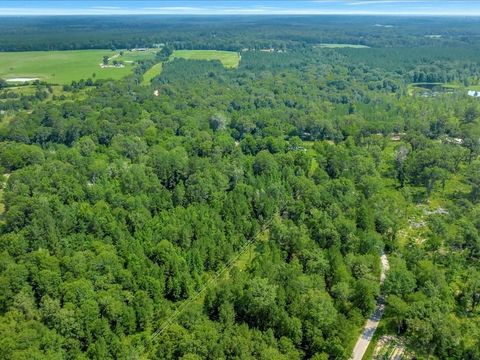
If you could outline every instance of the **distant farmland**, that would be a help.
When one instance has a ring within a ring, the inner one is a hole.
[[[154,59],[156,51],[123,51],[123,55],[119,56],[119,51],[114,52],[110,50],[72,50],[70,51],[43,51],[21,52],[0,52],[0,78],[7,80],[12,79],[38,79],[49,83],[62,85],[83,79],[119,79],[131,73],[135,61],[146,59]],[[176,50],[169,59],[180,58],[191,60],[204,60],[208,61],[219,60],[225,68],[237,68],[240,61],[240,56],[237,52],[210,50]],[[100,65],[104,56],[109,56],[113,60],[124,62],[124,67],[113,67],[101,68]],[[160,74],[162,68],[162,64],[157,64],[144,75],[144,84],[148,84],[152,78]]]
[[[181,58],[189,60],[208,60],[206,61],[216,60],[220,61],[224,67],[229,68],[234,68],[238,67],[240,60],[240,55],[236,52],[229,51],[207,50],[177,50],[172,54],[171,58]]]
[[[334,49],[345,48],[364,49],[369,48],[369,46],[353,44],[337,44],[333,43],[329,44],[327,43],[322,44],[314,45],[314,47],[321,48],[330,48]]]
[[[90,78],[95,79],[119,79],[131,73],[132,67],[132,63],[125,63],[125,67],[121,68],[101,68],[100,65],[104,56],[111,57],[119,53],[108,50],[74,50],[72,51],[45,51],[23,52],[0,52],[0,78],[6,79],[23,78],[37,78],[40,80],[55,84],[69,84],[73,81]],[[132,53],[125,51],[124,56],[117,56],[114,60],[123,61],[131,61],[154,56],[149,52],[144,52]]]
[[[224,67],[229,68],[237,68],[240,61],[240,57],[239,53],[235,52],[228,51],[208,50],[175,50],[170,57],[168,61],[172,61],[176,58],[180,58],[188,60],[218,61],[220,61]],[[143,77],[142,85],[149,85],[151,81],[154,77],[159,76],[162,71],[163,63],[157,63],[146,72]]]

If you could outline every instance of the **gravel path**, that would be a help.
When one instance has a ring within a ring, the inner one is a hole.
[[[377,304],[375,310],[373,314],[367,321],[362,332],[362,333],[358,339],[353,351],[351,359],[354,360],[362,360],[365,353],[371,341],[381,319],[383,315],[385,307],[385,297],[382,293],[377,300]],[[389,264],[387,256],[382,252],[381,259],[381,268],[380,285],[383,285],[386,277],[386,274],[389,269]]]

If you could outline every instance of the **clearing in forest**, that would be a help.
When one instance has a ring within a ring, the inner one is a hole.
[[[54,84],[69,84],[73,81],[90,78],[95,79],[119,79],[131,73],[133,67],[133,63],[126,63],[125,67],[119,68],[112,67],[102,68],[99,66],[104,56],[113,57],[119,53],[109,50],[71,50],[67,51],[40,51],[18,52],[0,52],[0,78],[6,79],[25,78],[37,79]],[[140,58],[147,58],[154,55],[148,52],[141,52],[132,54],[126,50],[123,56],[117,56],[115,60],[122,61],[126,61],[132,58],[137,61]]]
[[[143,76],[142,86],[143,85],[149,85],[152,79],[157,76],[160,75],[161,71],[162,71],[163,63],[158,63],[153,66],[147,71],[145,73]]]
[[[115,59],[121,61],[127,62],[132,62],[144,60],[151,60],[155,59],[156,53],[160,50],[156,48],[150,48],[141,51],[137,50],[120,50],[117,55],[123,54]]]
[[[5,183],[0,182],[0,223],[3,223],[3,217],[5,210],[5,206],[3,197],[3,193],[5,184],[8,179],[10,175],[9,173],[3,175],[3,182]],[[0,177],[2,176],[0,173]]]
[[[238,67],[240,61],[240,57],[239,53],[230,51],[208,50],[177,50],[172,53],[171,59],[177,58],[181,58],[189,60],[208,60],[206,61],[216,60],[220,61],[224,67],[229,68],[234,68]]]

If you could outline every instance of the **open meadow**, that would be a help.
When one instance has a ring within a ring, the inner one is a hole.
[[[151,48],[144,51],[134,50],[122,50],[118,52],[118,55],[123,54],[115,59],[126,62],[132,62],[144,60],[153,60],[155,57],[158,50],[157,48]]]
[[[175,50],[167,61],[171,61],[176,58],[180,58],[188,60],[220,61],[225,68],[237,68],[240,61],[240,57],[239,53],[235,52],[228,51],[206,50]],[[152,79],[157,76],[162,72],[163,63],[157,63],[148,70],[143,76],[142,85],[149,85]]]
[[[154,56],[153,52],[133,52],[125,51],[123,56],[118,56],[119,52],[114,52],[110,50],[73,50],[71,51],[46,51],[24,52],[8,52],[0,53],[0,78],[8,79],[23,78],[37,79],[55,84],[68,84],[74,81],[90,78],[99,79],[120,79],[131,73],[132,67],[132,63],[125,63],[125,67],[113,67],[101,68],[100,65],[104,56],[109,56],[112,60],[125,61],[134,61]]]
[[[160,75],[161,71],[162,71],[163,63],[157,63],[148,70],[147,70],[143,76],[142,86],[143,85],[149,85],[152,79],[157,76]]]
[[[54,84],[69,84],[73,81],[90,78],[95,79],[109,79],[118,80],[131,73],[134,62],[142,60],[152,60],[155,56],[156,50],[150,49],[146,51],[135,51],[87,50],[57,51],[11,52],[0,53],[0,77],[8,81],[19,83],[23,80],[39,80]],[[218,60],[227,68],[237,68],[241,57],[236,52],[208,50],[176,50],[169,59],[180,58],[191,60]],[[156,64],[144,76],[144,84],[148,84],[152,78],[161,73],[162,64]],[[104,56],[108,56],[111,62],[116,61],[124,63],[124,67],[100,67]],[[16,79],[20,81],[12,81]]]
[[[206,61],[216,60],[220,61],[224,67],[229,68],[234,68],[238,67],[240,60],[240,55],[236,52],[229,51],[207,50],[177,50],[172,53],[171,59],[177,58],[181,58],[189,60],[208,60]]]

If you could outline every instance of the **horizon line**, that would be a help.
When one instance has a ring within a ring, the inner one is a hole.
[[[29,16],[116,16],[152,15],[199,16],[220,16],[224,15],[235,16],[288,16],[303,15],[314,16],[318,15],[359,16],[413,16],[452,17],[480,17],[480,1],[476,0],[370,0],[291,0],[287,1],[273,0],[180,0],[117,0],[116,2],[103,0],[93,1],[67,1],[63,0],[25,1],[20,2],[0,0],[0,16],[14,16],[18,17]]]
[[[380,17],[384,16],[389,17],[471,17],[480,17],[480,13],[456,13],[452,14],[440,13],[343,13],[339,12],[325,13],[314,13],[310,12],[300,13],[46,13],[42,14],[34,13],[12,14],[2,14],[0,11],[0,18],[5,17],[15,17],[19,18],[24,17],[77,17],[81,16],[108,17],[115,16],[119,17],[130,16],[172,16],[179,17],[194,16],[198,17],[217,16],[259,17],[276,16],[274,17],[303,16],[347,16],[360,17],[365,16]]]

